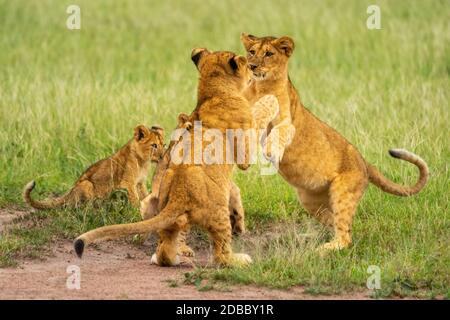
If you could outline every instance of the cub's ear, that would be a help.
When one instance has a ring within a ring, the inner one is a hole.
[[[150,130],[144,125],[138,125],[134,130],[134,137],[136,141],[140,141],[145,138],[147,137],[150,132]]]
[[[293,39],[287,36],[283,36],[283,37],[276,39],[274,42],[275,47],[276,47],[283,52],[284,52],[287,57],[290,57],[292,54],[294,50],[295,46]]]
[[[161,126],[155,125],[153,125],[150,129],[151,131],[156,133],[162,137],[164,137],[164,130]]]
[[[245,33],[241,33],[241,38],[240,36],[241,41],[243,44],[246,50],[249,50],[252,45],[256,42],[258,41],[258,37]]]
[[[184,128],[188,130],[190,130],[192,126],[192,124],[189,120],[189,115],[188,115],[184,113],[180,113],[178,116],[177,120],[178,122],[177,127],[180,128]]]
[[[230,66],[234,72],[235,71],[247,65],[247,60],[245,57],[241,56],[233,56],[229,61]]]
[[[206,48],[194,48],[191,53],[191,59],[197,67],[198,69],[198,66],[200,59],[203,54],[204,53],[208,51]]]

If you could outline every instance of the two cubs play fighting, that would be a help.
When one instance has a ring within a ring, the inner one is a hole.
[[[193,121],[202,121],[202,130],[215,129],[224,134],[227,129],[264,129],[266,133],[261,142],[266,157],[278,165],[278,172],[297,192],[299,200],[307,212],[333,232],[333,239],[319,247],[320,252],[347,248],[352,242],[352,220],[364,192],[370,182],[385,192],[400,196],[408,196],[418,193],[426,184],[428,177],[428,167],[420,157],[403,149],[389,149],[390,156],[415,164],[421,173],[415,185],[410,187],[397,184],[387,178],[376,168],[365,160],[355,147],[336,131],[320,120],[302,105],[298,93],[289,79],[288,62],[295,48],[294,41],[289,37],[258,37],[242,33],[241,40],[247,52],[247,58],[227,51],[212,52],[203,48],[193,49],[191,57],[199,73],[197,105],[190,115],[180,114],[177,127],[185,130],[184,138],[194,138]],[[172,162],[170,152],[179,141],[173,141],[168,148],[164,149],[164,133],[162,128],[140,126],[135,129],[134,138],[114,155],[93,165],[82,175],[68,194],[60,198],[38,201],[31,198],[34,182],[29,183],[24,190],[24,200],[35,208],[46,209],[62,205],[74,205],[106,195],[118,187],[127,189],[130,202],[135,206],[141,201],[142,222],[106,226],[81,234],[74,242],[75,252],[81,257],[86,246],[93,242],[131,235],[158,232],[160,240],[152,262],[162,266],[178,265],[181,256],[190,256],[194,254],[184,241],[191,225],[198,225],[208,232],[213,243],[214,260],[217,265],[246,265],[252,261],[248,254],[232,252],[232,233],[244,232],[244,214],[239,189],[231,180],[235,164],[180,164]],[[149,162],[157,162],[151,192],[148,196],[145,183]],[[248,169],[250,162],[236,165],[241,170]],[[245,160],[249,160],[252,155],[245,153]]]

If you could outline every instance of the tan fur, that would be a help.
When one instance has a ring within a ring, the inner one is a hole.
[[[113,155],[105,159],[99,161],[89,167],[76,182],[72,189],[67,193],[60,197],[39,201],[31,199],[31,192],[35,186],[35,181],[28,183],[24,189],[23,197],[26,202],[33,207],[39,209],[49,209],[61,206],[78,206],[80,203],[106,197],[114,190],[119,189],[126,189],[128,193],[128,199],[135,206],[139,206],[139,201],[147,196],[146,179],[150,162],[157,162],[160,158],[164,150],[164,143],[163,130],[159,127],[155,127],[149,128],[143,125],[139,125],[134,130],[134,138],[131,140]]]
[[[426,164],[421,158],[405,150],[390,150],[391,156],[413,163],[419,168],[420,178],[414,187],[407,187],[396,184],[385,177],[373,166],[366,162],[355,147],[337,132],[319,119],[303,106],[295,89],[290,81],[288,74],[288,60],[294,49],[294,41],[288,37],[258,37],[242,34],[241,39],[246,49],[248,61],[254,74],[254,80],[245,95],[253,102],[263,95],[274,94],[280,103],[281,123],[283,118],[290,120],[296,129],[291,144],[287,145],[279,167],[279,172],[287,182],[297,189],[298,197],[307,211],[321,222],[334,230],[334,240],[323,245],[322,249],[341,249],[349,246],[352,242],[351,231],[352,221],[359,202],[369,182],[373,183],[384,191],[401,196],[408,196],[418,192],[425,186],[428,176],[428,169]],[[267,56],[266,52],[273,52],[272,56]],[[276,126],[279,122],[274,122],[271,127]]]
[[[172,141],[169,147],[162,158],[158,163],[152,179],[152,192],[145,198],[141,202],[140,210],[143,220],[147,220],[158,214],[159,191],[162,178],[170,163],[170,152],[174,144],[179,141]],[[245,212],[243,207],[239,187],[232,182],[231,185],[229,205],[231,227],[234,234],[240,234],[245,232]],[[186,244],[186,238],[189,231],[189,225],[186,225],[186,228],[180,231],[178,238],[178,254],[190,257],[194,256],[194,251]],[[193,117],[181,112],[178,116],[178,122],[177,129],[191,130],[192,126]],[[147,238],[148,234],[143,235],[143,240]]]
[[[268,159],[278,162],[282,159],[286,147],[291,143],[295,133],[295,127],[292,123],[291,108],[289,92],[283,88],[284,84],[280,81],[287,72],[287,60],[292,53],[294,48],[294,42],[288,37],[283,37],[278,39],[271,37],[267,37],[265,42],[258,44],[258,38],[250,35],[242,34],[241,39],[248,52],[249,66],[253,73],[253,83],[245,93],[250,102],[255,102],[269,91],[276,96],[279,103],[280,110],[276,119],[271,122],[272,131],[277,134],[269,134],[263,143],[263,149]]]
[[[163,177],[170,164],[170,152],[173,146],[177,142],[172,141],[165,153],[158,163],[152,178],[152,189],[150,194],[141,201],[140,206],[140,212],[143,220],[147,220],[155,216],[159,213],[158,209],[160,184]],[[181,228],[178,238],[177,244],[178,248],[178,254],[183,256],[192,257],[194,256],[194,251],[186,244],[186,238],[189,231],[189,225],[187,224]],[[188,130],[192,127],[192,123],[189,120],[189,115],[182,113],[178,117],[178,122],[177,129],[182,128]],[[145,233],[142,237],[143,241],[150,235]]]
[[[209,233],[213,241],[215,262],[220,265],[237,264],[241,265],[251,262],[251,258],[244,254],[233,254],[231,247],[231,229],[229,207],[230,203],[231,177],[234,164],[177,164],[170,162],[169,166],[162,176],[159,190],[158,209],[159,214],[152,218],[141,222],[121,225],[108,226],[96,229],[86,233],[77,238],[74,245],[77,253],[80,257],[85,245],[97,240],[111,239],[127,235],[147,233],[153,231],[159,231],[160,241],[156,254],[152,260],[160,265],[174,265],[179,261],[177,243],[178,233],[188,225],[196,224],[206,229]],[[229,52],[218,52],[212,53],[204,49],[193,49],[192,59],[197,66],[200,76],[198,91],[198,102],[195,112],[203,123],[203,130],[210,128],[220,129],[223,133],[227,128],[244,129],[253,128],[257,126],[253,118],[251,106],[241,93],[250,80],[246,65],[246,59]],[[202,149],[208,145],[204,141]],[[194,133],[189,133],[192,139]]]

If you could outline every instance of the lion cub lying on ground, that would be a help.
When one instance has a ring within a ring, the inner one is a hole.
[[[177,164],[171,161],[161,181],[159,193],[158,210],[159,214],[151,219],[135,223],[102,227],[88,232],[78,237],[74,243],[76,254],[81,257],[85,246],[94,241],[112,239],[127,235],[142,234],[159,230],[160,242],[152,261],[160,265],[170,266],[179,263],[177,252],[177,240],[179,232],[191,224],[198,224],[209,232],[214,244],[214,258],[216,263],[220,265],[236,264],[241,265],[251,262],[251,258],[245,254],[236,254],[231,251],[231,230],[229,204],[233,164],[192,164],[183,163]],[[203,124],[203,130],[211,128],[219,129],[222,134],[228,129],[249,129],[257,127],[265,127],[275,116],[278,111],[277,100],[271,96],[274,108],[260,124],[255,122],[250,105],[242,94],[249,81],[246,58],[227,52],[210,52],[205,49],[193,49],[192,58],[200,73],[198,91],[198,102],[196,111]],[[202,151],[208,145],[202,144]],[[190,132],[190,137],[194,139],[194,134]],[[194,148],[191,143],[191,155]]]
[[[104,198],[113,191],[117,189],[126,189],[128,193],[128,199],[135,207],[139,206],[139,201],[147,195],[147,190],[145,184],[150,162],[157,162],[161,157],[164,151],[164,132],[162,128],[155,126],[149,128],[143,125],[139,125],[134,130],[134,138],[132,139],[117,152],[108,158],[99,161],[89,167],[76,182],[73,188],[67,193],[60,197],[39,201],[31,199],[31,193],[35,186],[34,180],[28,183],[24,189],[23,198],[28,204],[37,209],[50,209],[65,205],[72,206],[76,206],[80,203],[100,198]]]

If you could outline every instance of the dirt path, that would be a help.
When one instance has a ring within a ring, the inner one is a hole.
[[[172,299],[280,299],[368,299],[366,294],[357,294],[334,296],[312,296],[304,293],[302,288],[295,288],[288,290],[274,290],[252,286],[233,286],[220,289],[201,292],[193,285],[183,284],[184,273],[194,270],[190,265],[168,268],[163,268],[150,264],[149,256],[137,247],[121,242],[107,242],[86,251],[83,259],[79,259],[74,255],[71,241],[62,241],[51,249],[48,257],[42,260],[24,260],[18,268],[0,269],[0,299]],[[81,277],[80,289],[68,289],[66,285],[67,278],[71,275],[65,271],[72,265],[80,267]],[[207,254],[203,253],[196,259],[204,265],[208,259]]]
[[[303,288],[297,287],[286,290],[274,290],[253,286],[228,286],[214,284],[214,289],[207,291],[199,291],[195,285],[184,283],[185,273],[194,270],[193,265],[185,263],[178,267],[164,268],[150,264],[150,253],[154,250],[153,246],[136,246],[121,241],[107,242],[90,247],[86,250],[82,259],[77,258],[73,250],[72,242],[67,240],[61,240],[50,246],[49,250],[45,250],[42,259],[29,259],[21,260],[18,268],[0,268],[0,300],[5,299],[168,299],[172,300],[181,299],[358,299],[369,299],[368,293],[355,293],[336,296],[314,296],[304,293]],[[0,210],[0,233],[8,225],[26,215],[27,212],[9,208]],[[71,274],[67,269],[72,266],[80,269],[80,289],[68,289],[66,283]],[[199,251],[195,260],[197,265],[206,266],[210,258],[208,253]]]

